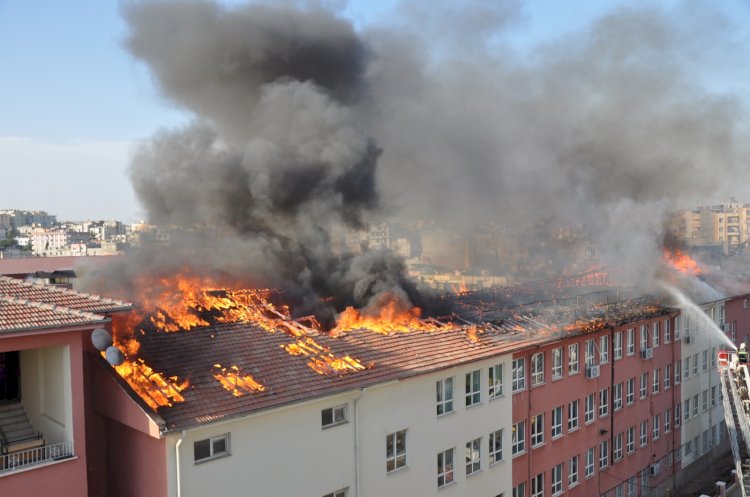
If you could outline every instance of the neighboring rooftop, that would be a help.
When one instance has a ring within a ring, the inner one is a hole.
[[[127,310],[133,307],[131,303],[78,292],[70,289],[56,286],[28,282],[5,276],[0,276],[0,296],[15,297],[31,301],[45,303],[88,312],[106,313]]]
[[[0,275],[23,277],[39,272],[43,272],[52,273],[62,271],[73,271],[77,268],[85,264],[97,264],[104,263],[113,256],[62,256],[58,257],[38,257],[16,258],[0,258]]]
[[[50,304],[31,301],[27,299],[0,295],[0,334],[8,332],[25,331],[86,325],[107,322],[108,318],[97,314]]]

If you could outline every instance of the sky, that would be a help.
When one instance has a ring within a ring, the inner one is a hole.
[[[74,4],[52,0],[0,0],[0,209],[11,208],[45,210],[63,220],[114,219],[132,222],[145,216],[132,190],[127,170],[139,140],[146,139],[159,129],[177,127],[190,121],[191,115],[161,98],[146,68],[121,46],[128,29],[120,14],[120,4],[114,0],[77,0]],[[541,43],[550,43],[582,28],[607,12],[629,2],[622,0],[575,0],[563,2],[552,0],[528,0],[521,2],[521,17],[507,34],[510,45],[520,52],[530,52]],[[392,11],[395,1],[333,0],[333,4],[361,30],[394,20]],[[706,84],[749,101],[750,70],[731,63],[724,66],[704,69]],[[719,3],[725,14],[739,26],[737,43],[747,49],[750,45],[750,0],[725,0]],[[675,5],[676,1],[663,1],[657,5]],[[690,2],[678,4],[690,9]]]

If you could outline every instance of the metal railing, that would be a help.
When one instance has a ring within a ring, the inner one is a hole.
[[[44,446],[0,455],[0,475],[6,472],[13,471],[31,466],[72,457],[74,456],[74,446],[72,440],[58,443],[45,445]]]

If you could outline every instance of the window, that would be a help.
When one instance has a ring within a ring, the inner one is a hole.
[[[660,437],[660,431],[661,427],[660,414],[657,414],[653,416],[652,421],[652,439],[657,441]]]
[[[626,433],[626,449],[628,454],[634,453],[635,449],[635,443],[634,439],[635,433],[635,427],[629,427]]]
[[[579,371],[579,355],[578,353],[579,349],[579,345],[576,343],[568,346],[568,375],[577,374]]]
[[[689,420],[690,416],[690,398],[687,398],[684,402],[684,410],[683,408],[684,414],[684,419],[685,421]]]
[[[615,463],[623,458],[623,445],[622,447],[623,439],[623,433],[619,433],[614,437],[613,448],[613,456]]]
[[[698,373],[698,353],[696,352],[693,356],[693,368],[692,373],[693,375],[697,375]]]
[[[705,411],[708,409],[708,391],[707,389],[702,391],[702,410]]]
[[[531,361],[531,382],[532,386],[536,386],[544,383],[544,353],[537,353],[532,356]]]
[[[200,462],[230,455],[229,440],[229,433],[216,436],[194,442],[194,462]]]
[[[544,442],[544,415],[545,414],[541,413],[531,418],[531,446],[534,447],[539,445]]]
[[[544,493],[544,477],[542,472],[531,479],[531,497],[543,497]]]
[[[554,438],[562,435],[563,413],[563,408],[564,407],[560,406],[552,410],[551,438]]]
[[[711,407],[715,407],[717,405],[716,398],[717,400],[716,394],[717,388],[716,386],[712,386],[711,389]]]
[[[498,364],[489,368],[488,373],[489,391],[487,396],[491,399],[496,398],[503,395],[503,364]]]
[[[712,368],[716,367],[716,363],[717,353],[716,347],[712,347],[711,352],[711,366]]]
[[[679,340],[680,339],[681,329],[681,316],[676,316],[675,318],[674,337],[675,341]]]
[[[693,396],[693,409],[692,416],[695,417],[698,415],[698,408],[699,410],[698,401],[698,394],[697,394]]]
[[[641,375],[640,382],[640,398],[642,399],[646,398],[647,394],[648,374],[649,373],[644,373]]]
[[[330,408],[324,409],[321,411],[322,427],[324,428],[341,424],[347,422],[347,404],[342,405]]]
[[[465,375],[465,405],[468,407],[479,403],[481,399],[481,370],[475,370]]]
[[[512,493],[512,497],[526,497],[526,483],[524,482],[513,488]]]
[[[551,485],[551,492],[553,496],[558,495],[562,493],[562,483],[563,465],[561,462],[552,468]]]
[[[635,351],[634,338],[634,330],[635,329],[632,328],[628,329],[626,334],[627,342],[626,341],[627,349],[627,355],[630,356],[634,355]]]
[[[481,438],[478,438],[466,443],[465,463],[466,465],[466,477],[472,474],[481,470]]]
[[[681,402],[679,401],[675,404],[674,409],[675,414],[674,419],[674,424],[675,428],[678,428],[681,424]]]
[[[640,445],[643,446],[647,445],[648,441],[648,422],[647,420],[643,420],[640,425]]]
[[[526,388],[525,379],[525,358],[519,358],[514,360],[513,359],[512,376],[512,391],[515,392],[523,390]]]
[[[616,411],[622,409],[622,383],[618,383],[613,386],[613,409]]]
[[[437,416],[453,412],[453,377],[442,380],[436,381],[437,401]]]
[[[338,490],[334,492],[324,495],[323,497],[347,497],[348,489],[349,488],[343,488],[345,489]]]
[[[585,397],[585,407],[584,420],[586,424],[590,423],[594,420],[595,410],[595,394],[591,393]]]
[[[648,325],[642,325],[640,329],[640,350],[642,351],[647,349],[648,347],[648,338],[649,332]]]
[[[592,339],[585,341],[585,364],[588,366],[595,364],[595,341]]]
[[[512,455],[523,453],[525,450],[525,421],[522,421],[513,425],[512,434]]]
[[[660,378],[661,372],[659,368],[656,368],[652,373],[652,393],[654,394],[659,394]]]
[[[600,364],[604,364],[609,362],[609,341],[610,337],[608,335],[604,335],[600,337]]]
[[[659,327],[660,323],[658,321],[653,323],[652,330],[652,346],[655,348],[659,346],[660,340],[660,331]]]
[[[616,332],[614,335],[614,359],[617,360],[621,359],[623,356],[623,347],[622,332]]]
[[[593,475],[595,466],[594,467],[595,449],[596,448],[592,447],[587,450],[586,454],[585,475],[587,478]]]
[[[690,356],[686,356],[683,362],[683,376],[686,381],[690,376],[690,360],[691,360]]]
[[[638,477],[634,476],[628,479],[627,497],[636,497],[637,487],[637,478]]]
[[[386,465],[387,473],[403,467],[406,466],[406,430],[400,430],[400,431],[386,435]]]
[[[453,458],[454,454],[454,449],[452,448],[439,453],[437,454],[437,483],[439,489],[453,482],[454,480]]]
[[[664,327],[664,343],[670,343],[671,341],[671,329],[670,324],[671,324],[669,319],[665,319],[663,323],[664,324],[663,329]]]
[[[568,404],[568,430],[572,431],[578,428],[579,424],[579,401],[577,399]]]
[[[562,348],[557,348],[552,350],[552,379],[560,379],[563,375],[563,365]]]
[[[672,367],[671,363],[665,366],[664,375],[664,390],[668,390],[671,386],[672,371]]]
[[[631,378],[627,380],[626,393],[626,401],[628,405],[633,404],[634,400],[635,378]]]
[[[494,432],[489,435],[489,461],[491,465],[502,460],[503,440],[502,441],[503,430],[501,429]]]
[[[702,363],[701,361],[702,367],[702,371],[704,372],[708,370],[708,351],[707,349],[702,351]]]
[[[608,440],[600,442],[599,451],[600,456],[599,461],[600,470],[606,468],[609,462],[609,453]]]
[[[679,385],[681,380],[681,360],[679,360],[675,362],[674,375],[675,375],[674,382],[675,385]]]
[[[579,482],[578,470],[579,456],[575,454],[569,461],[568,470],[569,468],[568,477],[568,486],[571,487],[575,485]]]
[[[600,391],[599,415],[601,417],[607,416],[609,413],[608,407],[609,407],[609,388],[605,388]]]
[[[642,495],[646,495],[648,494],[650,490],[649,481],[649,474],[650,468],[646,468],[641,471],[641,479]]]
[[[669,408],[665,410],[664,417],[664,430],[665,434],[671,432],[671,427],[672,413],[671,408]]]

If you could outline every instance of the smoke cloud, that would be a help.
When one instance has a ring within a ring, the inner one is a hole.
[[[473,227],[487,221],[515,227],[530,223],[584,224],[599,244],[602,258],[627,282],[645,283],[655,274],[666,217],[676,208],[747,193],[736,190],[748,158],[746,122],[742,121],[743,100],[708,90],[699,70],[717,63],[716,53],[732,44],[732,25],[704,4],[692,3],[690,9],[620,8],[580,31],[523,52],[513,48],[512,34],[523,28],[523,4],[441,1],[426,8],[417,2],[403,4],[388,23],[356,28],[336,13],[318,6],[254,4],[230,8],[208,1],[128,3],[122,10],[130,28],[126,49],[147,65],[163,98],[194,113],[195,120],[181,129],[166,130],[143,143],[131,166],[132,185],[153,223],[199,229],[165,255],[138,254],[136,263],[162,272],[186,264],[218,274],[251,275],[253,283],[282,287],[298,304],[299,313],[315,312],[328,322],[335,310],[320,303],[333,295],[336,309],[349,304],[363,306],[384,290],[418,299],[413,287],[405,280],[403,263],[384,251],[353,255],[340,246],[342,235],[378,216],[432,218],[449,227]]]

